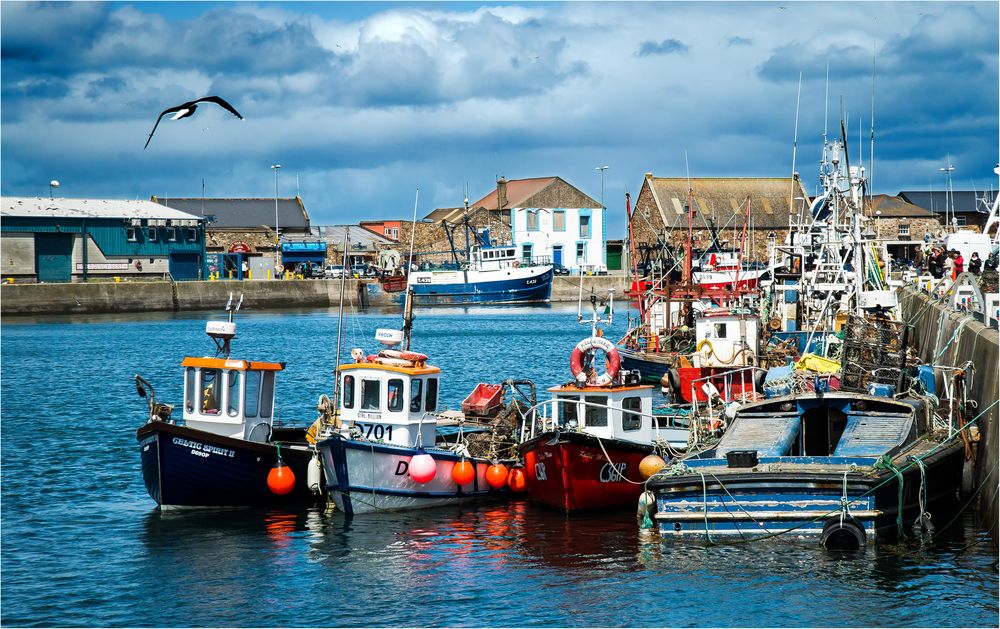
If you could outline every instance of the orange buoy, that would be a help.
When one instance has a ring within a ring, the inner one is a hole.
[[[267,479],[267,485],[271,492],[277,495],[284,495],[289,493],[294,489],[296,480],[293,471],[279,458],[268,474]]]
[[[417,454],[411,458],[408,468],[410,477],[415,481],[422,484],[431,481],[436,474],[436,463],[432,456],[420,449]]]
[[[463,459],[454,465],[451,472],[452,478],[456,484],[461,486],[471,483],[475,477],[475,467],[468,461],[463,458]]]
[[[666,462],[659,456],[655,454],[650,454],[642,459],[639,465],[640,476],[641,475],[643,479],[648,479],[666,466]]]
[[[486,480],[490,487],[496,489],[500,489],[506,485],[508,478],[508,468],[502,464],[494,463],[487,468],[486,475]]]
[[[524,491],[526,487],[526,476],[523,467],[515,467],[509,471],[508,485],[512,491],[519,493]]]

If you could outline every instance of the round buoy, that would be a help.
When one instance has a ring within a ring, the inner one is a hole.
[[[640,476],[641,475],[643,479],[648,479],[666,466],[666,462],[659,456],[655,454],[650,454],[643,458],[639,465]]]
[[[526,476],[523,467],[515,467],[509,472],[507,483],[511,490],[517,493],[523,492],[526,487]]]
[[[412,457],[409,463],[409,476],[415,481],[419,483],[426,483],[432,480],[435,476],[437,467],[435,461],[431,455],[427,454],[421,450],[419,453]]]
[[[279,458],[268,474],[267,479],[267,485],[271,492],[277,495],[284,495],[290,493],[294,488],[296,479],[292,470]]]
[[[463,459],[453,466],[451,474],[455,483],[461,486],[471,483],[475,477],[475,466],[468,461]]]
[[[490,487],[497,489],[504,487],[507,482],[508,476],[508,470],[506,466],[502,464],[492,464],[487,468],[486,475],[486,480]]]

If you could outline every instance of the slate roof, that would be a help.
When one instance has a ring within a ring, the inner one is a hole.
[[[151,201],[198,216],[207,215],[215,216],[215,222],[210,224],[209,229],[256,229],[262,226],[273,228],[275,221],[275,198],[177,198],[152,196]],[[280,229],[308,230],[310,224],[308,215],[300,197],[278,199],[278,221]]]
[[[465,210],[464,206],[455,208],[439,208],[432,211],[423,218],[424,221],[429,221],[436,222],[444,220],[450,223],[457,222],[462,216]]]
[[[356,225],[334,225],[330,226],[318,226],[320,236],[326,241],[327,245],[339,250],[343,244],[345,231],[349,226],[350,230],[348,235],[351,249],[363,249],[374,250],[378,247],[397,245],[395,241],[384,237],[362,226]]]
[[[543,194],[552,186],[563,186],[575,192],[580,198],[583,204],[575,207],[600,209],[601,203],[588,196],[558,176],[550,177],[508,180],[506,187],[506,196],[507,202],[502,209],[517,208],[550,207],[532,199]],[[498,210],[497,191],[495,187],[491,192],[470,206],[494,210]]]
[[[945,214],[946,193],[942,191],[901,191],[898,196],[908,202],[939,214]],[[955,214],[988,213],[989,209],[978,202],[977,198],[984,195],[972,191],[955,191],[947,196],[949,209],[953,200]],[[985,193],[990,204],[993,200],[997,193],[996,191]]]
[[[647,176],[644,185],[649,184],[661,219],[666,227],[687,226],[686,209],[689,196],[689,183],[693,193],[695,212],[695,228],[704,228],[707,220],[712,217],[717,228],[731,228],[734,224],[742,227],[747,195],[751,200],[750,213],[753,227],[757,229],[788,229],[790,202],[808,204],[809,196],[802,187],[800,182],[789,178],[668,178]]]
[[[881,212],[880,216],[883,218],[900,218],[935,219],[939,218],[937,214],[926,209],[908,202],[897,196],[895,197],[887,195],[881,194],[871,196],[871,206],[873,212]]]
[[[200,215],[192,214],[144,200],[82,199],[59,198],[49,199],[34,197],[1,197],[0,202],[0,216],[7,217],[52,218],[122,218],[184,220],[201,219]]]

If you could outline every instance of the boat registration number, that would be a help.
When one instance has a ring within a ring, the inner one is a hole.
[[[360,428],[365,439],[374,440],[383,440],[381,439],[391,440],[392,436],[392,425],[374,424],[366,424],[362,423],[356,425]]]

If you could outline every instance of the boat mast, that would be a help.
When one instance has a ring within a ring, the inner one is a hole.
[[[339,398],[339,369],[341,358],[342,345],[343,319],[345,287],[347,272],[347,255],[349,244],[349,226],[345,228],[343,247],[342,263],[344,271],[341,275],[339,302],[338,328],[337,343],[334,377],[334,405]]]
[[[408,352],[410,348],[410,340],[413,319],[412,312],[412,289],[407,282],[403,316],[404,348]],[[416,190],[412,221],[411,224],[411,235],[407,271],[407,275],[412,272],[413,260],[413,252],[417,211],[419,199],[419,186]]]
[[[638,274],[634,235],[632,220],[633,215],[630,205],[630,194],[626,191],[625,195],[626,205],[626,214],[631,255],[633,276],[635,283],[636,292],[640,293],[640,278]],[[645,321],[645,295],[639,294],[638,299],[640,321]]]

